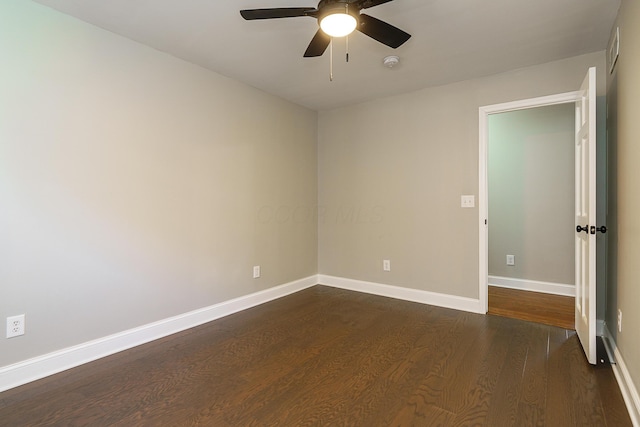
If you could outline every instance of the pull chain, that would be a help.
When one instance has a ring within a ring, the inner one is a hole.
[[[330,80],[332,83],[333,79],[333,38],[332,36],[330,43]]]
[[[347,33],[346,40],[346,61],[348,64],[349,60],[349,36]],[[346,3],[346,10],[347,16],[349,13],[349,3]]]
[[[349,60],[349,37],[347,34],[346,39],[346,61],[348,64]]]

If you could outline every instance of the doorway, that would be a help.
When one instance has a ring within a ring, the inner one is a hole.
[[[574,251],[575,137],[575,104],[565,103],[493,114],[488,117],[488,153],[487,162],[488,184],[488,210],[491,221],[488,227],[488,257],[489,313],[574,329],[575,261]]]
[[[505,188],[490,192],[491,181],[496,186],[495,176],[489,177],[490,145],[490,126],[493,119],[505,114],[504,118],[511,114],[526,121],[528,116],[544,116],[553,110],[543,110],[546,106],[569,112],[563,126],[570,130],[575,129],[575,115],[570,115],[580,97],[579,91],[562,94],[484,107],[480,108],[480,186],[478,207],[480,212],[480,301],[488,312],[490,281],[506,289],[515,288],[520,291],[534,291],[573,297],[575,290],[573,252],[573,173],[572,168],[573,136],[560,161],[570,170],[550,171],[544,164],[545,156],[549,156],[554,147],[549,144],[541,148],[542,139],[535,136],[525,138],[525,143],[513,146],[493,159],[495,163],[501,154],[506,159],[501,163],[516,172],[511,178],[498,177]],[[571,195],[558,196],[556,191],[552,197],[547,197],[544,188],[535,187],[540,181],[548,183],[561,178],[552,177],[552,171],[572,177],[563,179],[565,191],[569,187]],[[568,227],[561,242],[551,242],[544,233],[558,234],[554,227],[559,228]],[[547,201],[553,205],[555,197],[568,198],[560,213],[550,209]],[[489,214],[498,225],[502,222],[505,229],[496,234],[497,228],[492,229],[492,240],[489,234]],[[562,225],[550,220],[555,215],[563,215]],[[535,162],[524,163],[526,156],[538,157]],[[489,200],[494,196],[503,190],[502,200]],[[518,133],[520,126],[516,122],[511,131]],[[489,248],[490,239],[495,242],[495,247]],[[490,202],[495,203],[490,214]],[[558,162],[548,162],[555,163],[554,169],[558,169]]]
[[[604,282],[598,285],[598,272],[602,273],[604,269],[597,268],[596,264],[606,263],[606,257],[598,257],[597,236],[606,236],[606,226],[599,219],[607,216],[598,214],[599,206],[606,206],[606,199],[597,196],[606,187],[605,174],[598,174],[599,153],[596,120],[605,116],[596,114],[598,99],[596,91],[596,67],[590,67],[578,91],[515,102],[482,107],[479,110],[479,223],[479,301],[486,313],[488,309],[488,178],[487,174],[488,118],[490,114],[558,104],[573,103],[575,108],[575,213],[575,329],[589,363],[597,364],[596,354],[597,344],[596,336],[600,334],[600,323],[597,319],[598,304],[604,302],[596,296],[607,286]],[[606,138],[602,138],[603,145],[606,149]]]

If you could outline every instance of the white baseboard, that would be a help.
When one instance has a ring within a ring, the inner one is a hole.
[[[632,422],[633,426],[640,427],[640,396],[627,368],[623,358],[611,333],[606,326],[604,326],[605,334],[603,340],[610,360],[613,361],[611,365],[616,379],[620,388],[621,392]]]
[[[319,283],[328,286],[409,301],[476,313],[485,314],[479,299],[475,299],[408,288],[325,275],[316,275],[234,299],[111,335],[0,368],[0,392],[22,385],[149,342],[288,295],[313,286]],[[630,396],[638,403],[638,395],[629,378],[625,366],[624,371],[631,388]]]
[[[94,340],[0,368],[0,392],[49,376],[116,353],[229,315],[302,290],[318,284],[318,276],[313,276],[298,280],[262,291],[196,310],[139,327]]]
[[[361,292],[403,300],[421,303],[475,313],[485,314],[479,300],[451,295],[389,285],[324,275],[318,275],[318,281],[320,284],[343,289]]]
[[[573,297],[575,296],[575,286],[573,285],[539,281],[495,276],[488,276],[488,282],[490,286],[494,286],[522,290],[545,293]]]

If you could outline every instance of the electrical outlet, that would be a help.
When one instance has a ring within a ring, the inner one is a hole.
[[[622,313],[621,309],[618,309],[618,332],[622,332]]]
[[[20,315],[7,317],[7,330],[6,337],[9,338],[24,335],[25,331],[25,315],[24,314]]]
[[[506,264],[509,266],[514,266],[515,264],[515,256],[513,255],[506,255]]]
[[[387,272],[391,270],[390,260],[383,260],[383,271],[387,271]]]
[[[260,266],[254,266],[253,269],[253,277],[254,279],[259,278],[261,274],[261,270]]]

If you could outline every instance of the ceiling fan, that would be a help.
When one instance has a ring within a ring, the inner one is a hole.
[[[246,20],[253,20],[309,16],[317,19],[320,27],[311,41],[303,57],[321,57],[329,45],[332,37],[342,37],[348,35],[356,29],[366,35],[394,49],[400,46],[409,39],[411,35],[385,22],[366,14],[360,13],[362,9],[370,8],[394,0],[320,0],[316,8],[310,7],[300,7],[253,9],[241,10],[240,14]]]

